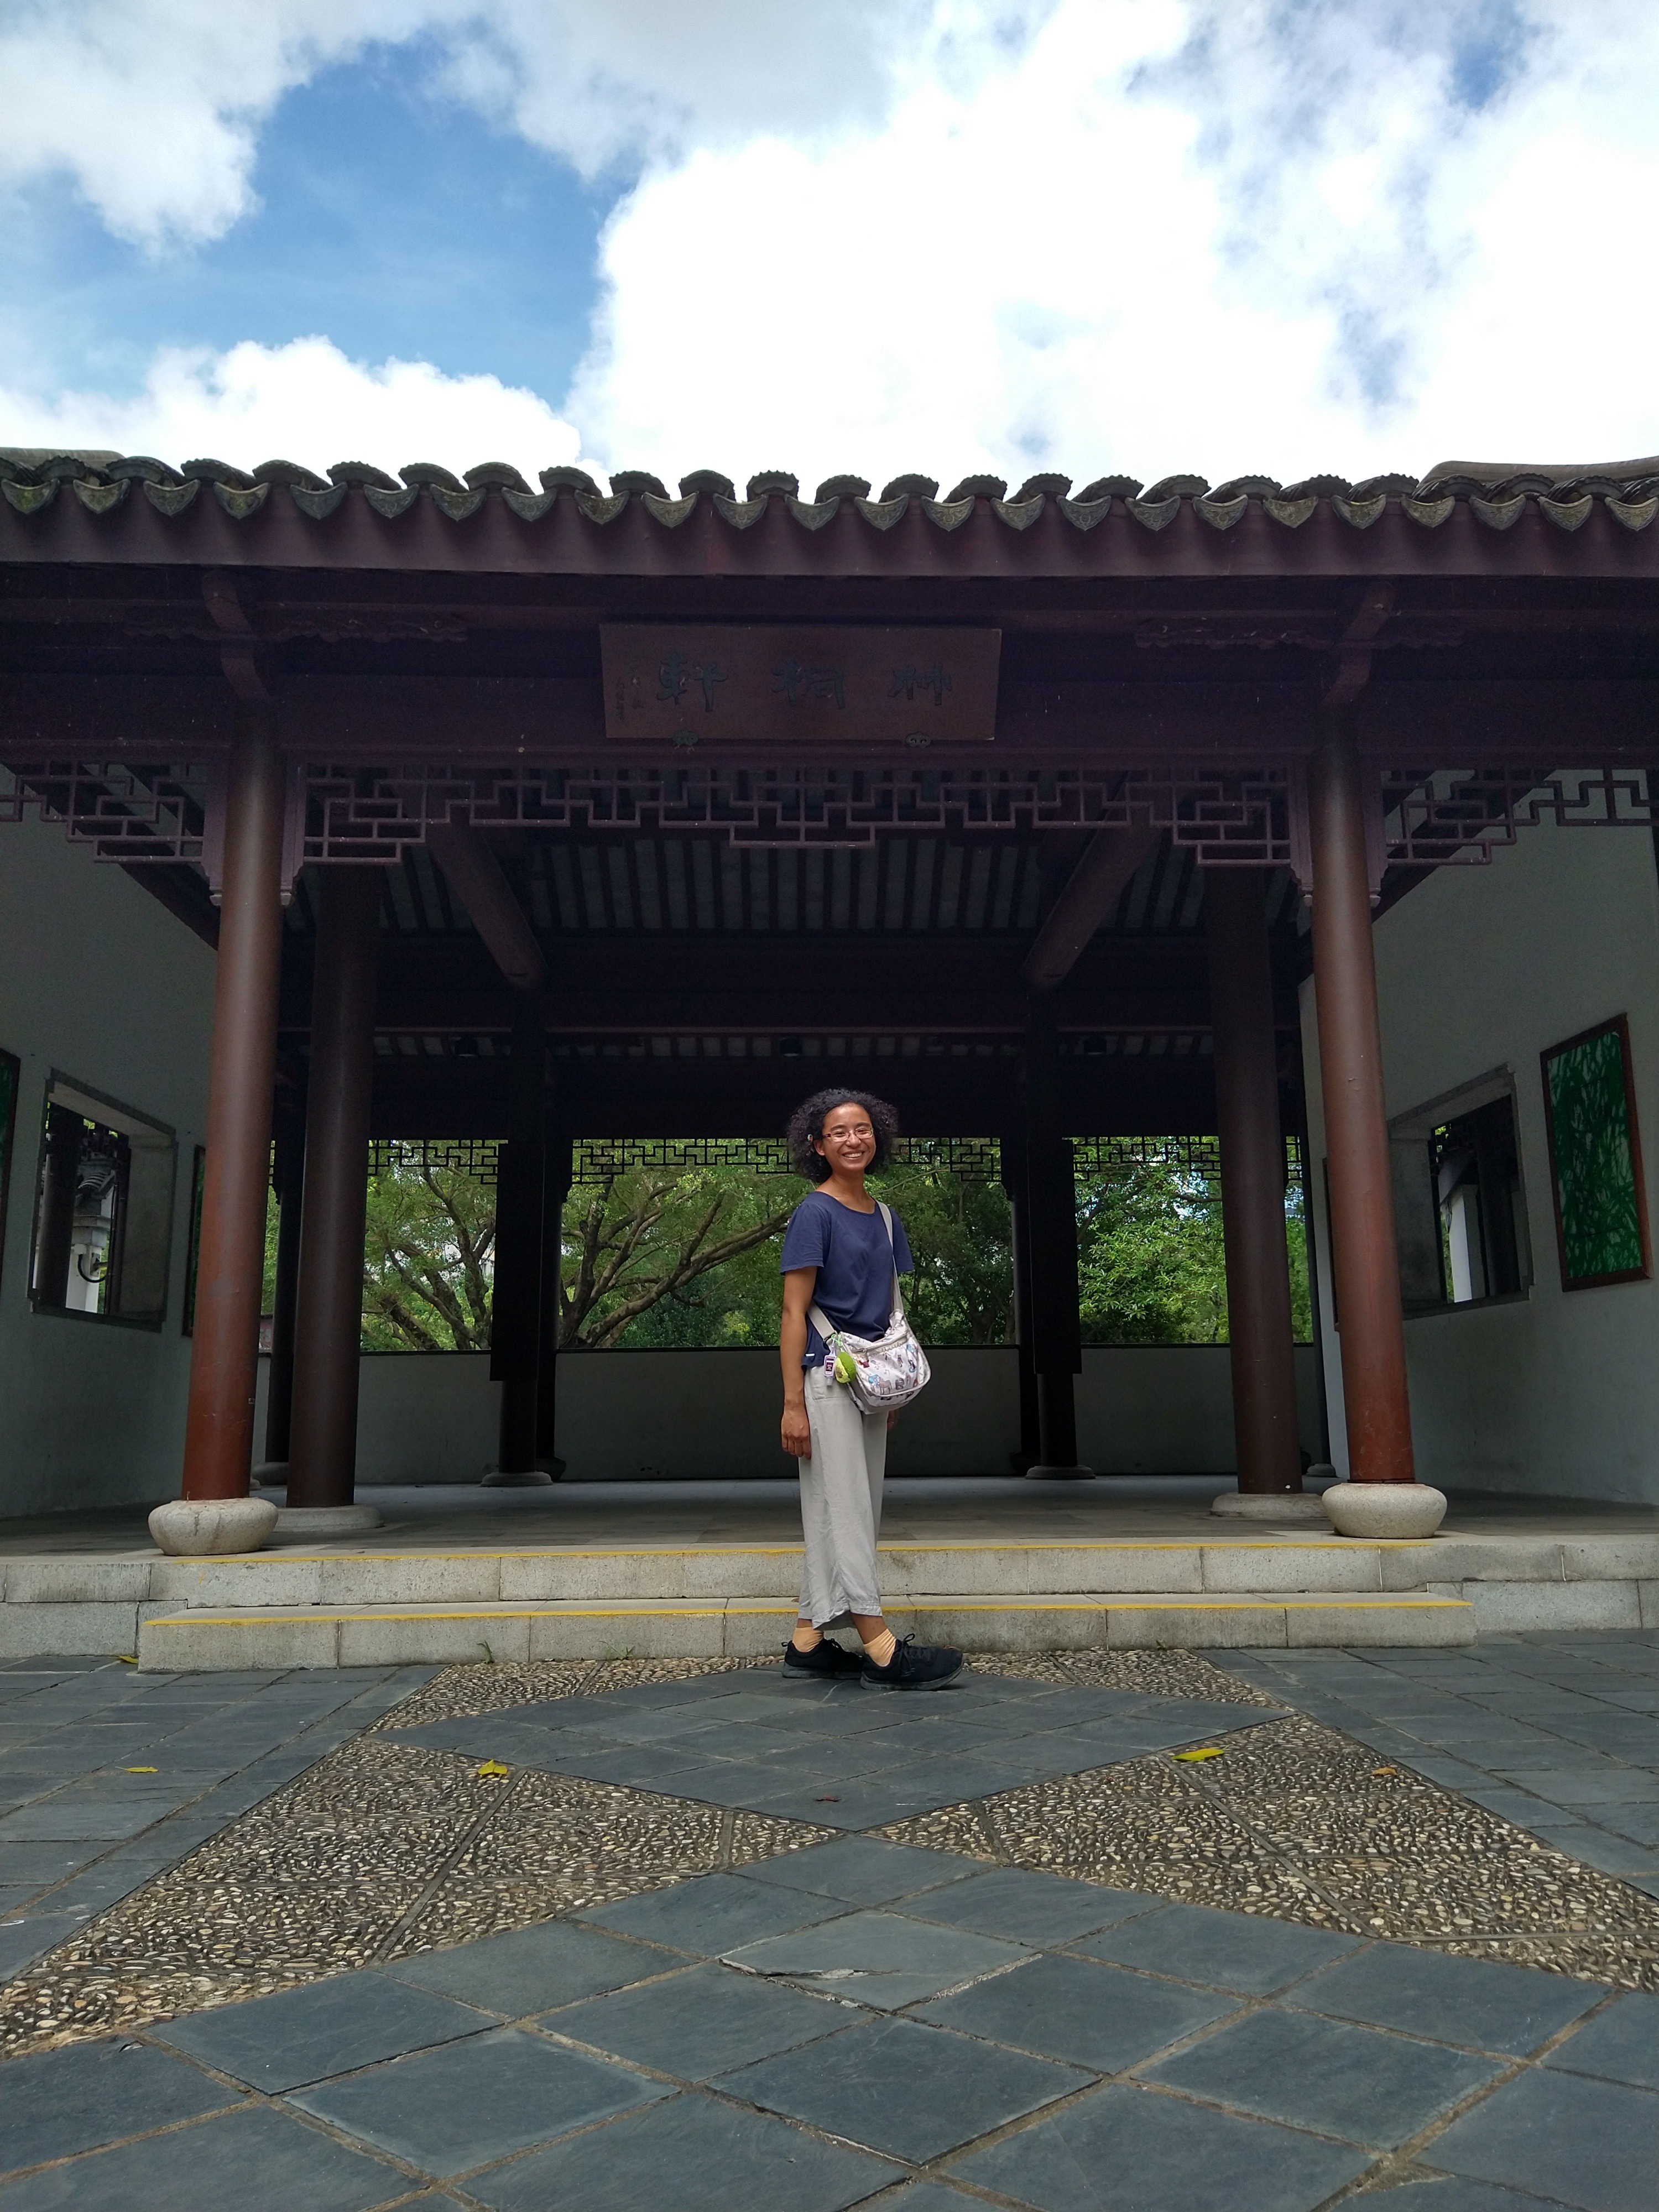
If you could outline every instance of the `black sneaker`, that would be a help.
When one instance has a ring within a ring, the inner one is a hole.
[[[959,1650],[917,1646],[912,1635],[897,1641],[893,1655],[886,1665],[878,1665],[866,1655],[862,1660],[861,1685],[871,1689],[939,1690],[957,1678],[963,1668],[964,1656]]]
[[[809,1651],[800,1650],[791,1639],[784,1648],[783,1675],[786,1680],[829,1680],[850,1678],[860,1674],[865,1664],[862,1652],[851,1652],[826,1636]]]

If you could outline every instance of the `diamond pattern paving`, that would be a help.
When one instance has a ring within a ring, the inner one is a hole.
[[[882,2207],[950,2212],[990,2200],[1039,2212],[1313,2212],[1350,2188],[1407,2212],[1651,2212],[1659,2154],[1659,2000],[1573,1972],[1377,1938],[1391,1875],[1359,1890],[1359,1855],[1320,1861],[1319,1828],[1389,1760],[1259,1706],[1166,1697],[1161,1743],[1143,1746],[1156,1693],[1079,1680],[1074,1662],[963,1698],[890,1699],[779,1690],[743,1668],[674,1682],[644,1672],[607,1696],[517,1701],[511,1711],[465,1717],[490,1743],[399,1746],[398,1717],[258,1805],[149,1890],[165,1917],[118,1905],[108,1925],[173,1942],[177,1969],[132,1953],[132,1987],[160,1975],[174,2018],[35,2051],[0,2069],[0,2212],[51,2206],[82,2212],[365,2211],[415,2202],[554,2212]],[[749,1802],[646,1794],[505,1756],[506,1778],[477,1777],[509,1722],[538,1757],[547,1737],[597,1734],[641,1758],[672,1758],[708,1732],[686,1773],[860,1757],[910,1739],[913,1771],[955,1757],[959,1774],[1088,1758],[1051,1778],[910,1818],[896,1838],[790,1822]],[[315,1910],[302,1975],[285,1987],[212,1982],[183,1949],[204,1893],[252,1961],[262,1931],[238,1921],[246,1866],[262,1855]],[[1437,1875],[1431,1813],[1479,1895],[1484,1838],[1504,1824],[1431,1783],[1380,1778],[1370,1841],[1413,1846]],[[334,1942],[328,1911],[399,1882],[398,1840],[421,1867],[372,1946]],[[1183,1838],[1237,1832],[1245,1843],[1195,1902],[1156,1823]],[[1087,1857],[1099,1819],[1125,1792],[1145,1813],[1137,1845]],[[1585,1869],[1547,1891],[1587,1917],[1617,1911],[1618,1886]],[[1271,1863],[1306,1886],[1260,1899],[1244,1886]],[[1223,1758],[1181,1765],[1196,1711]],[[1072,1854],[1018,1863],[1028,1832]],[[517,1923],[465,1917],[480,1893]],[[431,1727],[460,1724],[431,1692],[422,1692]],[[580,1729],[526,1717],[582,1705]]]
[[[629,2206],[853,2208],[905,2184],[908,2212],[959,2212],[964,2187],[1041,2211],[1308,2212],[1362,2177],[1416,2212],[1526,2212],[1529,2188],[1582,2212],[1649,2212],[1659,2153],[1659,2093],[1649,2086],[1653,2000],[1555,1976],[1188,1907],[1086,1881],[983,1869],[945,1853],[845,1838],[803,1848],[787,1863],[712,1875],[521,1933],[420,1954],[391,1974],[358,1972],[198,2014],[129,2042],[72,2045],[0,2069],[0,2212],[52,2205],[98,2212],[391,2205],[428,2186],[506,2212],[627,2212]]]
[[[570,1697],[515,1706],[510,1713],[433,1722],[389,1730],[401,1742],[787,1818],[845,1830],[862,1830],[963,1800],[1210,1739],[1269,1716],[1234,1704],[1015,1680],[974,1671],[934,1697],[869,1693],[858,1683],[795,1682],[754,1671],[707,1679],[690,1698],[684,1684],[647,1684],[605,1698]]]

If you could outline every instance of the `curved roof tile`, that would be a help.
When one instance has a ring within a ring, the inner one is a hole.
[[[1287,487],[1263,475],[1238,476],[1212,489],[1201,476],[1172,475],[1146,489],[1132,477],[1100,477],[1072,496],[1070,477],[1049,472],[1030,477],[1010,496],[1004,479],[984,474],[965,477],[941,501],[936,479],[915,473],[897,477],[873,498],[869,481],[849,474],[828,478],[806,501],[793,473],[769,470],[750,477],[744,498],[722,472],[702,469],[680,480],[677,498],[653,472],[617,471],[606,494],[583,469],[562,465],[540,471],[538,493],[510,463],[485,461],[459,477],[434,463],[409,462],[396,477],[366,461],[339,461],[324,475],[278,458],[246,471],[215,458],[189,459],[176,468],[151,456],[0,447],[0,494],[24,515],[51,506],[66,483],[88,512],[104,513],[124,502],[136,484],[158,513],[175,516],[193,504],[203,485],[233,518],[256,514],[274,490],[285,490],[302,513],[320,521],[353,495],[393,520],[424,497],[451,520],[464,520],[493,495],[526,522],[538,521],[566,495],[592,524],[614,522],[635,499],[662,528],[679,528],[705,500],[727,526],[746,531],[761,520],[774,500],[799,527],[819,531],[848,503],[868,527],[890,531],[915,504],[933,528],[958,530],[982,507],[1006,528],[1027,531],[1053,503],[1070,526],[1088,532],[1115,511],[1154,534],[1166,529],[1185,506],[1216,531],[1231,530],[1256,502],[1278,526],[1298,529],[1323,505],[1353,530],[1367,530],[1395,501],[1413,524],[1437,529],[1462,501],[1485,527],[1505,532],[1533,505],[1553,524],[1569,533],[1581,528],[1600,500],[1626,529],[1645,530],[1659,513],[1659,456],[1584,466],[1443,462],[1420,480],[1396,472],[1354,483],[1338,476],[1315,476]]]

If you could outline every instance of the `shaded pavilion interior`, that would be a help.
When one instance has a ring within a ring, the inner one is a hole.
[[[279,1352],[295,1378],[290,1502],[337,1508],[350,1500],[363,1155],[371,1137],[503,1139],[495,1362],[503,1390],[502,1470],[527,1473],[554,1453],[550,1279],[573,1139],[775,1136],[803,1091],[840,1079],[893,1096],[914,1134],[999,1137],[1014,1206],[1024,1441],[1042,1468],[1076,1467],[1070,1383],[1079,1352],[1069,1137],[1220,1134],[1242,1489],[1284,1495],[1298,1488],[1282,1228],[1284,1139],[1304,1122],[1297,991],[1311,968],[1319,1000],[1350,1450],[1359,1479],[1409,1480],[1411,1459],[1368,941],[1370,913],[1533,813],[1643,825],[1659,718],[1653,586],[1659,464],[1275,485],[1269,481],[1001,484],[835,480],[808,501],[791,479],[615,478],[608,494],[573,471],[382,473],[30,455],[4,460],[5,756],[20,792],[137,876],[222,952],[201,1278],[224,1293],[196,1345],[185,1495],[235,1496],[258,1450],[239,1407],[253,1357],[251,1221],[274,1126],[284,1224]],[[1000,661],[981,723],[896,744],[860,724],[791,750],[786,701],[714,734],[675,705],[660,734],[623,732],[605,689],[605,638],[644,628],[769,665],[800,630],[903,660],[906,639],[995,635]]]

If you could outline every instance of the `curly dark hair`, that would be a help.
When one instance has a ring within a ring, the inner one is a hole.
[[[834,1108],[848,1103],[860,1107],[868,1114],[875,1137],[875,1150],[870,1166],[878,1172],[891,1160],[893,1142],[898,1133],[898,1116],[890,1103],[856,1088],[840,1086],[817,1091],[798,1108],[787,1123],[786,1139],[793,1165],[808,1180],[822,1184],[831,1172],[825,1158],[815,1149],[813,1139],[822,1134],[823,1121]]]

